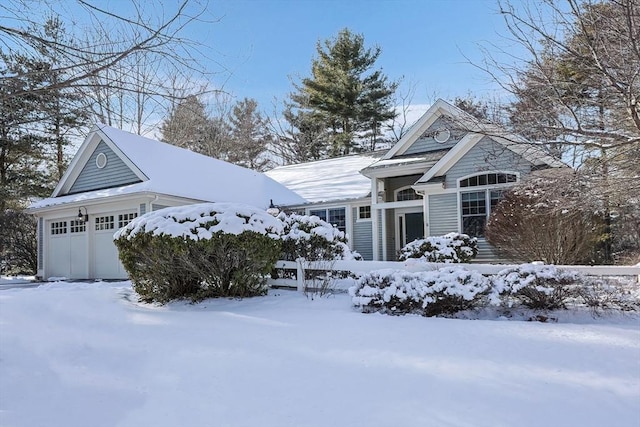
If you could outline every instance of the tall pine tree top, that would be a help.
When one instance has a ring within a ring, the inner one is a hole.
[[[291,99],[301,109],[311,112],[314,118],[329,130],[331,138],[330,156],[336,156],[362,150],[364,145],[362,141],[366,138],[373,138],[373,144],[366,144],[374,148],[383,122],[396,116],[392,103],[392,96],[397,86],[397,82],[389,82],[386,76],[379,70],[372,70],[381,52],[380,47],[366,48],[363,35],[353,33],[347,29],[342,29],[336,38],[317,43],[317,56],[312,63],[312,76],[303,79],[300,86],[295,86],[298,92],[291,95]]]

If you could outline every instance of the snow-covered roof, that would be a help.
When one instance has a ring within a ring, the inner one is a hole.
[[[380,159],[362,171],[366,174],[375,170],[398,166],[419,165],[427,170],[434,165],[443,157],[444,157],[450,149],[446,149],[405,156],[398,156],[388,159]]]
[[[32,204],[31,209],[35,209],[62,204],[136,193],[148,192],[212,202],[228,202],[243,203],[263,208],[268,207],[272,199],[274,204],[283,205],[303,204],[307,201],[283,185],[261,173],[168,144],[103,125],[96,125],[91,133],[97,132],[108,145],[115,149],[116,154],[124,156],[143,181],[138,183],[112,188],[56,197],[65,181],[75,176],[68,170],[51,197]],[[76,156],[80,157],[83,150],[87,150],[92,140],[91,135],[84,142]],[[83,168],[83,164],[72,162],[70,169],[74,167]]]
[[[335,158],[293,165],[278,167],[266,172],[267,175],[284,185],[306,199],[310,202],[320,202],[338,200],[358,199],[369,195],[371,187],[370,179],[362,175],[360,171],[378,160],[385,154],[386,150],[378,151]]]

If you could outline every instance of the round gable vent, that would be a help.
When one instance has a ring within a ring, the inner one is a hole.
[[[103,153],[99,153],[96,158],[96,167],[100,169],[104,168],[107,164],[107,156]]]
[[[449,129],[443,127],[436,130],[434,137],[435,141],[439,143],[443,143],[447,142],[450,138],[451,137],[451,133]]]

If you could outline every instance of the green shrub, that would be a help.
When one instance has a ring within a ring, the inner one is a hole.
[[[396,315],[401,314],[419,314],[425,316],[451,315],[458,312],[479,307],[483,305],[491,289],[491,282],[480,273],[453,266],[431,271],[419,272],[410,272],[387,269],[383,270],[373,271],[361,277],[356,285],[349,290],[354,305],[364,312],[379,312]]]
[[[282,259],[294,261],[298,258],[303,258],[308,261],[339,260],[348,260],[361,259],[360,255],[349,248],[347,236],[331,224],[315,216],[311,216],[281,213],[277,218],[283,223],[282,242]]]
[[[507,306],[520,305],[533,309],[551,310],[565,308],[567,303],[578,295],[579,289],[584,282],[584,278],[577,272],[561,270],[552,265],[530,264],[523,264],[515,268],[509,268],[501,271],[493,277],[494,298],[498,298],[502,304]]]
[[[430,236],[423,239],[418,239],[409,243],[401,249],[398,257],[399,261],[405,261],[409,259],[417,259],[427,262],[454,263],[466,263],[472,260],[478,254],[477,239],[472,238],[465,234],[455,233],[450,233],[443,236]]]
[[[261,210],[244,205],[217,203],[207,203],[165,209],[140,216],[115,234],[114,239],[119,251],[120,258],[131,279],[135,290],[145,300],[163,303],[178,298],[190,298],[194,300],[210,297],[245,297],[263,294],[266,290],[265,277],[272,269],[280,253],[281,245],[279,235],[282,230],[282,223]]]

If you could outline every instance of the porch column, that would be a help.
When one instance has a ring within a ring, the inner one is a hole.
[[[370,180],[371,184],[371,204],[372,226],[372,240],[373,260],[380,261],[379,256],[379,241],[380,237],[378,234],[379,225],[378,214],[378,189],[379,187],[377,178],[374,177]]]

